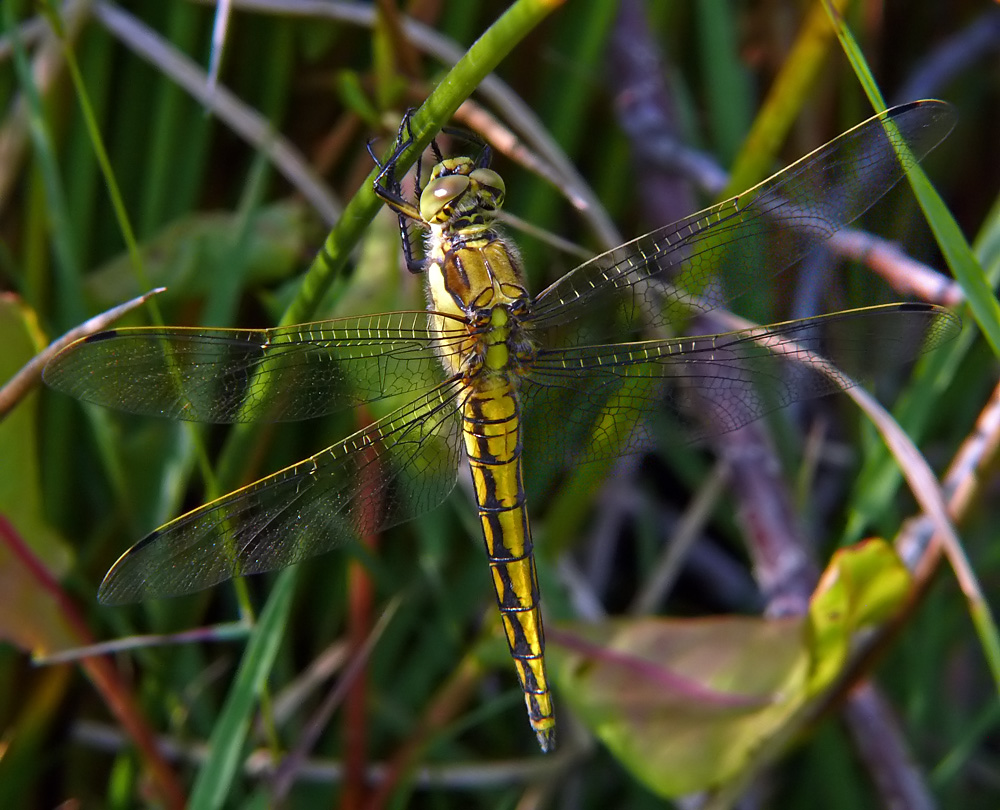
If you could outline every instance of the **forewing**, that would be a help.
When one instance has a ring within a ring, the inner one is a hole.
[[[628,336],[643,327],[686,324],[694,314],[727,305],[751,287],[789,267],[822,241],[863,214],[905,175],[905,169],[923,157],[947,135],[955,121],[949,107],[941,102],[923,101],[896,107],[862,123],[753,188],[733,198],[618,247],[579,266],[537,296],[532,312],[539,339],[546,346],[568,339],[550,328],[565,325],[578,334],[575,343],[581,344],[615,335]],[[910,154],[900,161],[893,143],[907,145]],[[896,129],[891,139],[882,123],[889,119]],[[594,326],[595,320],[604,317],[605,323]]]
[[[451,380],[324,451],[199,508],[159,528],[125,553],[112,567],[101,586],[98,598],[105,603],[124,603],[194,592],[232,577],[279,569],[325,552],[368,533],[381,531],[437,506],[453,489],[460,448],[457,406],[463,390],[459,383]]]
[[[853,386],[856,375],[870,371],[873,361],[902,362],[955,336],[961,323],[944,308],[923,304],[892,304],[720,334],[543,351],[522,384],[527,457],[536,456],[560,464],[585,463],[639,451],[653,445],[646,417],[655,410],[665,411],[684,424],[689,441],[734,430],[788,404]]]
[[[397,312],[260,330],[245,330],[150,327],[107,331],[82,339],[58,354],[47,366],[43,377],[50,386],[79,399],[139,414],[212,423],[250,422],[259,420],[288,421],[311,418],[380,398],[428,388],[442,379],[438,357],[456,350],[463,334],[461,322],[423,312]],[[430,327],[433,316],[446,326]]]

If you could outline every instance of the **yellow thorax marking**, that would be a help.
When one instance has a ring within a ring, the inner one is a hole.
[[[489,370],[498,371],[507,367],[509,360],[509,354],[508,347],[506,342],[509,334],[509,319],[507,309],[502,306],[497,306],[491,310],[489,328],[487,335],[487,347],[485,359],[485,367]]]

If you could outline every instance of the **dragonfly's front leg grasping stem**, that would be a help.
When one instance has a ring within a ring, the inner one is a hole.
[[[401,157],[414,141],[411,125],[412,109],[405,114],[398,130],[393,151],[384,164],[379,161],[371,146],[371,141],[367,145],[367,150],[380,171],[374,182],[374,193],[397,213],[400,235],[407,269],[412,273],[424,272],[426,268],[426,259],[416,258],[411,231],[414,223],[424,223],[419,210],[403,196],[401,183],[395,172],[396,166]],[[418,200],[419,196],[420,157],[417,163]],[[439,152],[434,144],[435,153]]]

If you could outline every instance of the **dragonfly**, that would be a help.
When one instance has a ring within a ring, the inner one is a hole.
[[[115,604],[190,593],[234,577],[284,568],[411,519],[439,505],[452,491],[460,464],[467,463],[497,604],[531,724],[543,752],[555,748],[555,715],[544,655],[544,628],[524,481],[525,458],[578,466],[650,447],[652,413],[673,414],[705,436],[734,430],[779,407],[855,384],[828,364],[849,370],[893,342],[897,354],[911,357],[955,334],[958,319],[941,307],[920,303],[890,304],[714,334],[683,334],[696,320],[785,269],[870,208],[952,129],[953,115],[943,102],[919,101],[877,114],[746,192],[586,261],[534,296],[528,291],[518,251],[496,222],[506,190],[485,143],[475,156],[445,157],[434,141],[434,168],[411,200],[403,194],[398,165],[412,140],[408,118],[401,124],[394,147],[376,175],[375,192],[398,217],[407,266],[426,277],[427,310],[375,314],[265,329],[149,327],[115,329],[83,338],[52,359],[43,373],[47,384],[81,400],[140,414],[211,423],[304,420],[385,398],[403,397],[406,404],[324,450],[172,520],[132,546],[110,569],[98,591],[101,602]],[[826,327],[840,327],[841,339],[824,343]],[[425,235],[424,251],[414,250],[414,229]]]

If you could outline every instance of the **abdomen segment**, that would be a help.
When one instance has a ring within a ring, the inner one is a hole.
[[[488,560],[504,629],[525,697],[530,722],[544,752],[554,748],[555,719],[544,662],[544,636],[537,579],[522,475],[519,404],[508,382],[499,382],[492,390],[471,392],[463,407],[463,435],[472,473]]]

